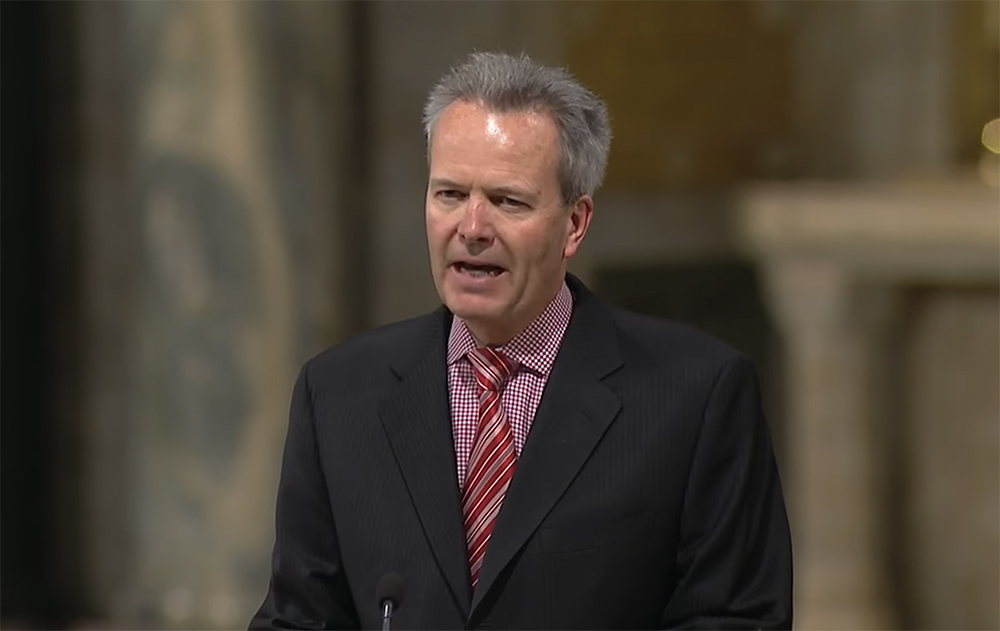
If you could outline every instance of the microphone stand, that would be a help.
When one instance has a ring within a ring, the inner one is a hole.
[[[382,606],[382,616],[381,631],[390,631],[391,621],[393,606],[392,600],[386,599]]]

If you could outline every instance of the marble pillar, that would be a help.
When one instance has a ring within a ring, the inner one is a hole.
[[[904,548],[900,580],[904,587],[904,604],[910,617],[902,623],[908,629],[1000,629],[1000,413],[1000,288],[995,284],[921,289],[912,299],[912,315],[909,321],[905,386],[909,396],[907,433],[900,437],[909,448],[902,467],[907,483],[900,494],[905,498],[905,526],[899,534]]]
[[[139,627],[244,628],[266,590],[273,532],[274,497],[292,383],[302,362],[347,334],[357,321],[345,253],[357,238],[344,214],[365,211],[347,204],[351,93],[350,6],[345,3],[205,3],[133,3],[89,10],[96,15],[84,20],[86,76],[113,88],[120,98],[109,112],[90,102],[87,123],[101,121],[118,142],[96,137],[84,149],[92,158],[113,162],[99,176],[114,172],[120,180],[97,187],[106,196],[111,185],[121,187],[112,211],[95,207],[89,216],[89,327],[103,332],[87,350],[89,361],[105,377],[89,381],[87,495],[109,512],[87,515],[94,552],[88,565],[98,584],[90,593],[90,607],[104,617]],[[114,47],[95,40],[97,29],[109,35]],[[120,74],[101,73],[100,61],[111,64]],[[91,300],[104,292],[107,305]],[[99,461],[108,454],[114,465]]]
[[[788,469],[784,478],[793,536],[796,573],[796,627],[803,629],[887,629],[896,627],[884,562],[886,526],[881,506],[883,498],[879,484],[879,449],[875,424],[883,421],[875,413],[877,375],[871,352],[874,342],[881,337],[892,311],[892,295],[856,283],[847,270],[824,261],[805,258],[766,264],[764,276],[770,304],[784,337],[788,416],[796,421],[785,427]]]

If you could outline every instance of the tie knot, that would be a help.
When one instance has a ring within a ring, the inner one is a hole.
[[[512,374],[515,367],[512,361],[501,352],[495,349],[487,347],[482,347],[470,351],[468,355],[481,389],[499,392]]]

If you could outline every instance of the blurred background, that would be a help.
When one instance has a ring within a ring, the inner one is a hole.
[[[857,2],[595,2],[2,2],[3,381],[0,624],[5,628],[244,628],[266,591],[279,460],[292,382],[302,361],[351,334],[436,307],[423,236],[424,141],[420,120],[423,99],[437,77],[473,50],[525,51],[540,61],[566,66],[609,103],[615,136],[606,184],[596,197],[595,221],[573,270],[608,302],[708,329],[750,355],[759,369],[795,536],[797,628],[997,629],[1000,625],[1000,180],[1000,3],[993,1]]]

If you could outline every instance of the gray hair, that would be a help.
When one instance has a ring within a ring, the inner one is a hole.
[[[584,194],[592,196],[603,180],[611,141],[611,132],[606,105],[565,70],[537,64],[525,55],[517,57],[501,53],[476,52],[462,64],[452,69],[432,89],[424,108],[423,117],[429,152],[432,132],[443,111],[455,101],[477,103],[494,112],[540,111],[550,113],[557,125],[560,135],[558,178],[564,203],[571,204]]]

